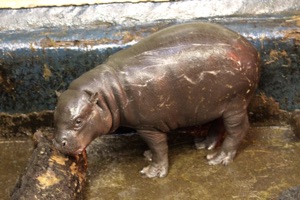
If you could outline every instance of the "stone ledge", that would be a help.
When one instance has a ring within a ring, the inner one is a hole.
[[[176,21],[180,22],[198,19],[216,17],[231,17],[236,16],[240,17],[255,16],[289,16],[299,14],[300,4],[299,0],[278,0],[268,1],[254,0],[250,1],[244,0],[208,0],[190,1],[162,2],[118,3],[78,6],[54,7],[48,7],[28,9],[20,9],[16,10],[12,9],[0,10],[0,30],[5,31],[34,30],[42,28],[75,27],[81,27],[98,26],[102,24],[125,26],[134,26],[158,22],[159,21]]]

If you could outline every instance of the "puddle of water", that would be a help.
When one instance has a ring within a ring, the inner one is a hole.
[[[0,195],[1,199],[6,200],[10,199],[9,196],[16,183],[19,176],[24,170],[27,164],[28,159],[33,151],[33,143],[31,139],[27,138],[15,138],[13,139],[0,139],[0,150],[1,148],[0,155],[1,160],[0,163]]]
[[[89,162],[89,173],[88,182],[84,199],[94,200],[109,199],[142,199],[146,200],[155,199],[201,199],[205,200],[218,199],[273,199],[277,197],[281,191],[300,184],[299,173],[300,175],[300,161],[299,157],[300,151],[300,143],[294,136],[289,127],[257,127],[251,129],[247,137],[244,141],[241,147],[238,155],[234,162],[228,166],[209,166],[204,157],[210,151],[204,150],[193,150],[191,142],[183,143],[179,140],[171,143],[169,155],[171,168],[167,177],[160,179],[151,179],[143,178],[138,174],[139,170],[147,164],[142,155],[145,148],[144,144],[138,137],[134,135],[121,139],[114,136],[107,136],[94,142],[88,150]]]

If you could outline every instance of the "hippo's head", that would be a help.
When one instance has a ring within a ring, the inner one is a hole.
[[[92,94],[94,93],[86,91],[78,90],[67,90],[60,95],[54,114],[55,136],[53,142],[56,148],[61,152],[65,154],[72,155],[80,154],[96,137],[100,135],[105,134],[110,130],[112,122],[111,116],[107,109],[104,109],[99,106],[98,99],[98,93]]]

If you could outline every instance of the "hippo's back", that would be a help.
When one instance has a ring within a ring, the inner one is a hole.
[[[118,52],[110,57],[109,61],[117,62],[121,60],[120,58],[126,59],[128,56],[132,57],[141,54],[141,53],[159,49],[162,48],[169,48],[187,45],[207,45],[224,44],[231,45],[235,44],[239,40],[243,40],[247,42],[245,38],[242,37],[238,34],[222,26],[216,24],[206,23],[190,23],[188,24],[181,24],[169,27],[161,30],[147,37],[131,47],[125,50]],[[249,48],[254,49],[250,44]]]

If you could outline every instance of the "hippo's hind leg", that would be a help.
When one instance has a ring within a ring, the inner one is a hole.
[[[207,136],[203,137],[196,137],[195,140],[195,145],[196,149],[206,149],[211,150],[215,148],[220,142],[225,132],[225,130],[222,118],[219,118],[210,123],[208,131]]]
[[[139,135],[143,138],[148,145],[150,149],[151,153],[151,158],[147,158],[152,161],[151,162],[148,166],[143,168],[140,172],[147,177],[151,178],[156,177],[164,177],[167,175],[168,171],[168,153],[167,136],[165,133],[154,131],[138,130]]]
[[[227,134],[225,138],[221,148],[218,152],[211,154],[207,155],[208,163],[211,165],[216,165],[221,163],[225,165],[226,165],[233,161],[234,156],[235,157],[237,150],[238,147],[245,135],[248,130],[249,126],[247,111],[248,110],[245,109],[241,110],[234,110],[227,112],[225,112],[223,116],[224,124]]]

